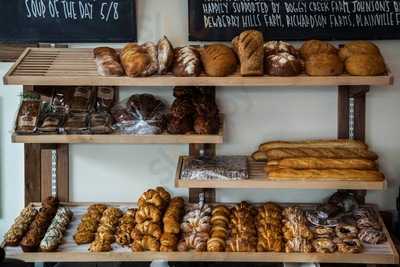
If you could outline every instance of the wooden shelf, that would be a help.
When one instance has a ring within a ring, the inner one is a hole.
[[[385,264],[395,264],[399,263],[399,257],[394,245],[386,228],[383,229],[388,238],[388,242],[378,245],[371,245],[365,244],[365,248],[363,252],[359,254],[346,254],[336,253],[332,254],[310,253],[266,253],[256,252],[252,253],[222,252],[217,253],[205,252],[133,252],[127,247],[121,247],[117,244],[113,244],[113,251],[102,253],[92,253],[88,252],[89,245],[85,245],[77,246],[73,240],[73,234],[75,233],[81,217],[90,203],[63,203],[72,209],[74,216],[70,226],[67,231],[64,240],[57,252],[49,253],[25,253],[18,247],[6,247],[6,257],[12,259],[17,259],[29,262],[75,262],[78,260],[80,262],[127,262],[160,260],[190,262],[190,261],[225,262],[310,262],[333,263]],[[133,207],[137,204],[129,203],[113,203],[112,205],[116,206],[124,210],[129,207]],[[380,218],[382,225],[383,225],[382,219]]]
[[[261,162],[256,162],[249,158],[249,179],[232,181],[220,180],[185,180],[181,179],[181,174],[183,162],[187,156],[182,156],[179,158],[175,180],[175,186],[182,188],[221,188],[242,189],[246,188],[251,189],[256,189],[260,188],[265,189],[335,189],[358,190],[384,190],[386,187],[386,181],[365,181],[333,180],[290,180],[278,181],[269,179],[264,171],[265,163]]]
[[[385,86],[393,83],[393,77],[390,73],[382,76],[370,76],[364,77],[344,75],[332,77],[311,77],[306,75],[302,75],[294,77],[273,77],[269,76],[253,77],[242,77],[239,75],[234,75],[227,77],[208,77],[204,75],[199,77],[175,77],[171,75],[155,76],[140,78],[118,77],[102,77],[97,74],[95,62],[93,56],[92,49],[84,48],[28,48],[4,77],[4,84],[29,85],[49,85],[47,86],[64,85],[121,86],[231,86],[252,86],[256,87],[279,86],[324,86],[357,85]]]

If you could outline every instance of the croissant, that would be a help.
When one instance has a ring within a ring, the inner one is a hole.
[[[143,235],[149,235],[159,240],[162,234],[161,228],[159,224],[149,221],[144,221],[143,223],[137,224],[136,223],[135,229],[138,231]]]
[[[260,252],[270,252],[268,251],[280,252],[282,251],[283,243],[281,238],[279,239],[268,238],[268,239],[263,238],[259,238],[257,245],[257,251]]]
[[[156,187],[156,191],[160,194],[161,198],[166,202],[164,203],[168,203],[171,199],[171,197],[169,193],[162,187]]]
[[[158,208],[151,204],[145,204],[139,208],[135,215],[135,219],[138,224],[142,223],[147,220],[149,220],[152,222],[156,222],[154,223],[160,222],[161,218],[161,212]]]
[[[156,190],[150,189],[148,190],[142,194],[138,201],[138,206],[140,207],[145,205],[146,204],[152,204],[158,208],[159,208],[163,206],[163,199],[159,193]]]
[[[159,251],[160,249],[160,244],[158,240],[151,236],[145,235],[142,238],[133,242],[131,247],[132,251],[136,252],[147,251]]]
[[[226,251],[233,252],[256,252],[256,247],[253,240],[249,240],[245,238],[232,238],[228,240],[227,243]]]
[[[172,248],[174,250],[178,242],[178,239],[176,235],[175,234],[167,233],[163,233],[160,239],[160,244],[165,247]]]

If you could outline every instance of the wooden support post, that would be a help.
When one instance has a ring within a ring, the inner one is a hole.
[[[214,157],[216,154],[216,148],[215,144],[189,144],[189,156],[193,156],[197,157],[201,156],[206,157]],[[216,198],[215,189],[211,188],[190,188],[189,191],[189,202],[193,203],[197,203],[199,200],[199,195],[204,192],[204,196],[205,202],[212,203],[216,201]],[[209,90],[209,94],[213,96],[215,100],[215,87],[206,87],[208,88],[204,88],[204,90]]]
[[[25,144],[25,205],[26,205],[32,202],[40,202],[54,193],[58,197],[61,202],[69,202],[69,149],[68,144]],[[31,91],[39,91],[44,88],[24,87],[24,92]],[[56,187],[53,189],[54,184]]]
[[[365,126],[366,104],[366,94],[369,90],[369,86],[340,86],[338,89],[338,138],[346,139],[348,138],[363,141],[365,141]],[[353,193],[361,202],[365,202],[366,190],[354,190]]]

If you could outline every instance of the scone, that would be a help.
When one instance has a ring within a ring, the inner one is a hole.
[[[345,63],[346,70],[349,74],[359,76],[374,76],[386,73],[386,67],[383,59],[381,55],[367,54],[356,54],[358,55],[353,55],[346,60]]]
[[[286,52],[275,54],[267,56],[265,62],[265,66],[266,74],[273,76],[294,76],[298,75],[302,72],[303,66],[302,61],[294,56]]]
[[[337,54],[321,53],[312,55],[306,60],[305,65],[305,71],[308,75],[313,76],[334,76],[339,75],[343,73],[344,66],[342,62]]]
[[[304,42],[304,43],[300,49],[300,53],[303,59],[307,59],[312,55],[324,53],[325,54],[337,54],[337,49],[332,44],[325,42],[317,40],[311,40]]]
[[[295,47],[288,43],[283,41],[269,41],[264,44],[264,51],[265,57],[269,57],[267,56],[272,55],[285,52],[297,57],[299,56],[299,52]]]
[[[258,31],[251,30],[242,32],[239,36],[235,37],[232,41],[233,46],[235,50],[238,55],[240,62],[240,71],[242,76],[260,76],[264,73],[263,69],[264,51],[263,45],[264,45],[263,37],[262,33]]]
[[[339,54],[340,58],[344,61],[350,57],[354,55],[363,54],[367,54],[380,55],[380,52],[378,47],[374,44],[368,41],[354,41],[346,44],[341,48],[340,47]]]
[[[227,46],[222,44],[213,44],[206,46],[200,50],[201,59],[206,73],[210,76],[217,77],[221,77],[229,75],[235,72],[237,67],[238,62],[235,54],[233,50]]]

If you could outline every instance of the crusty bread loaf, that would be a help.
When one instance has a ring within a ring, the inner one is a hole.
[[[98,74],[104,76],[121,76],[125,73],[120,63],[119,57],[117,53],[113,48],[107,47],[98,47],[93,50],[96,63],[97,69]]]
[[[197,50],[193,47],[189,46],[184,47],[175,49],[174,57],[174,61],[173,72],[175,76],[180,77],[184,77],[199,76],[201,72],[201,62],[199,54]]]
[[[350,57],[354,55],[363,54],[371,54],[380,55],[380,51],[378,47],[374,44],[372,42],[366,41],[353,41],[348,43],[347,43],[342,47],[340,48],[339,53],[340,58],[344,61]]]
[[[229,47],[225,45],[221,44],[214,44],[206,46],[200,50],[201,59],[206,73],[210,76],[215,77],[223,77],[231,74],[235,72],[237,67],[238,62],[235,54],[233,50]]]
[[[336,139],[334,140],[317,140],[291,141],[293,142],[285,141],[276,141],[268,142],[264,143],[259,146],[259,151],[267,151],[272,149],[281,148],[336,148],[334,147],[344,148],[368,149],[368,146],[364,143],[360,141],[347,139]]]
[[[160,74],[164,74],[168,73],[173,63],[174,57],[174,50],[170,42],[165,35],[163,38],[161,38],[157,45],[158,53],[158,66],[159,64],[158,73]]]
[[[307,59],[312,55],[323,53],[333,54],[337,54],[337,49],[331,44],[330,43],[318,40],[311,40],[304,42],[304,43],[300,49],[300,53],[303,58],[303,59]]]
[[[348,180],[371,181],[380,181],[384,180],[384,175],[378,171],[372,170],[340,170],[336,169],[318,170],[313,169],[305,170],[297,170],[285,168],[269,168],[268,173],[268,178],[275,180],[282,180],[305,179],[307,180],[312,179],[335,180]]]
[[[259,161],[263,162],[267,161],[267,157],[265,153],[266,152],[261,151],[257,151],[253,153],[252,154],[251,156],[254,161]]]
[[[283,159],[277,162],[279,167],[283,168],[300,169],[348,169],[369,170],[376,170],[376,164],[374,161],[366,159],[338,159],[316,158],[290,158],[286,159]]]
[[[310,76],[336,76],[342,74],[344,69],[344,65],[343,63],[337,54],[322,53],[320,54],[315,54],[308,57],[305,62],[305,72]]]
[[[361,76],[372,76],[384,74],[386,71],[386,66],[383,58],[381,55],[371,54],[357,54],[348,58],[345,62],[345,67],[347,72],[352,75]]]
[[[141,46],[133,43],[129,43],[122,49],[121,56],[121,62],[125,70],[126,75],[131,77],[148,76],[153,74],[158,71],[157,54],[157,50],[155,45],[151,43],[147,43]]]
[[[239,57],[240,63],[240,71],[242,76],[263,76],[263,67],[264,53],[263,44],[264,46],[263,36],[261,32],[251,30],[242,32],[239,36],[235,37],[232,42],[235,49]]]
[[[334,148],[282,148],[276,149],[269,150],[265,152],[267,156],[268,160],[279,160],[287,158],[296,158],[313,157],[318,158],[341,159],[357,159],[359,158],[373,160],[377,160],[378,156],[373,152],[363,149]]]

